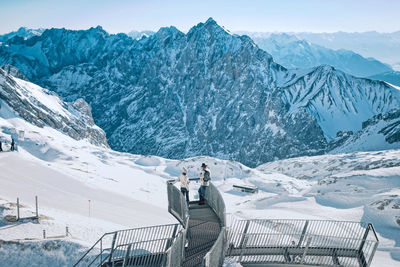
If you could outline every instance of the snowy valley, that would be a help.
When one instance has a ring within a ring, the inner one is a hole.
[[[213,182],[222,193],[230,215],[239,218],[292,218],[366,221],[374,223],[379,236],[380,244],[372,266],[398,266],[400,259],[400,176],[400,150],[396,149],[380,151],[341,153],[286,159],[267,163],[252,169],[238,162],[203,156],[176,160],[118,152],[109,148],[104,138],[104,132],[93,123],[88,106],[81,101],[80,105],[65,102],[52,92],[10,74],[15,72],[0,70],[0,132],[5,152],[0,152],[0,210],[1,214],[0,239],[0,256],[6,266],[71,266],[103,233],[120,229],[176,222],[167,210],[166,181],[179,175],[183,166],[189,170],[189,177],[197,177],[202,161],[211,167]],[[35,210],[34,202],[36,194],[39,198],[40,223],[30,220],[10,222],[5,219],[16,215],[15,203],[17,196],[23,205],[21,209],[22,216],[32,216]],[[234,185],[253,185],[259,187],[259,193],[252,195],[232,190]],[[9,152],[9,141],[20,131],[24,131],[24,139],[17,142],[18,152]],[[376,133],[383,141],[385,137],[379,130],[383,127],[372,122],[364,126],[364,131]],[[396,127],[398,119],[395,115],[377,121]],[[287,92],[298,83],[306,83],[313,78],[303,78],[303,80],[294,79]],[[191,199],[196,198],[198,183],[191,185]],[[56,237],[65,235],[66,226],[69,232],[67,237]],[[43,240],[43,229],[48,237]]]

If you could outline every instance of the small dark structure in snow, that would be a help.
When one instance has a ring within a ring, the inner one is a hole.
[[[258,193],[258,187],[254,186],[247,185],[243,186],[237,185],[233,185],[233,189],[236,191],[244,192],[246,193],[250,193],[255,194],[253,193]]]

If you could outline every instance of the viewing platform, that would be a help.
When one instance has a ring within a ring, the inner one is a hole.
[[[379,242],[373,225],[369,223],[315,220],[280,220],[276,219],[232,220],[227,224],[225,203],[218,189],[211,182],[206,192],[206,204],[202,205],[195,201],[187,203],[182,193],[169,181],[167,185],[168,199],[168,211],[178,220],[178,224],[163,225],[118,231],[104,234],[82,257],[74,266],[86,266],[109,267],[126,266],[197,267],[215,267],[222,266],[225,259],[229,258],[245,267],[282,266],[317,266],[368,267],[371,263]]]

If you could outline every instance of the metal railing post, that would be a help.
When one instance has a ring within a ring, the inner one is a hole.
[[[100,245],[100,261],[99,266],[103,265],[102,264],[103,258],[102,253],[103,255],[102,241],[102,240],[101,238]]]
[[[35,196],[36,211],[36,218],[39,219],[38,206],[38,198],[39,197]]]
[[[302,231],[301,236],[298,243],[297,247],[300,247],[303,240],[308,227],[309,222],[308,219],[305,223],[304,227]]]
[[[17,221],[21,220],[20,219],[20,209],[19,198],[17,198]]]
[[[128,266],[127,265],[128,260],[129,262],[129,256],[131,248],[132,245],[130,244],[127,249],[124,259],[122,267]]]
[[[243,231],[241,239],[239,243],[239,248],[241,248],[242,247],[245,240],[248,229],[250,224],[250,220],[247,220]]]
[[[310,242],[311,244],[311,239],[313,238],[309,237],[307,240],[306,246],[301,259],[300,264],[303,264],[305,259],[305,257],[309,248]]]
[[[240,263],[242,259],[244,252],[245,249],[247,245],[248,240],[248,236],[246,235],[244,239],[244,241],[242,245],[241,244],[240,254],[238,262]]]
[[[115,248],[114,248],[117,236],[117,233],[119,232],[115,232],[113,238],[110,252],[109,256],[108,263],[111,263],[112,258],[112,254],[113,254]]]

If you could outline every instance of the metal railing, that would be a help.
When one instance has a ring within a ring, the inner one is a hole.
[[[225,227],[224,226],[221,230],[219,235],[213,246],[210,250],[205,256],[203,260],[203,266],[207,267],[211,267],[222,266],[225,258],[227,239],[227,232]]]
[[[182,226],[186,228],[189,216],[189,212],[187,203],[182,193],[171,183],[174,180],[171,180],[167,182],[168,204],[168,210],[182,225]]]
[[[167,262],[166,266],[171,267],[178,266],[182,266],[185,256],[185,251],[186,237],[187,231],[186,229],[182,229],[179,233],[177,237],[170,247],[167,252]]]
[[[207,204],[211,207],[218,217],[220,221],[221,227],[225,227],[226,225],[226,209],[225,204],[223,198],[221,194],[214,184],[210,182],[210,183],[206,191],[206,198]]]
[[[137,251],[138,247],[143,246],[146,250],[149,246],[154,245],[154,249],[159,250],[158,246],[164,244],[164,253],[172,245],[178,233],[181,229],[180,224],[170,224],[165,225],[137,228],[117,231],[104,234],[77,262],[74,266],[101,266],[105,263],[124,259],[128,252],[128,256],[133,250]]]
[[[229,247],[227,253],[228,257],[232,257],[239,262],[289,264],[300,264],[334,266],[359,266],[366,267],[370,265],[378,244],[378,239],[372,224],[356,222],[305,220],[242,220],[234,223],[229,231],[228,238]]]

